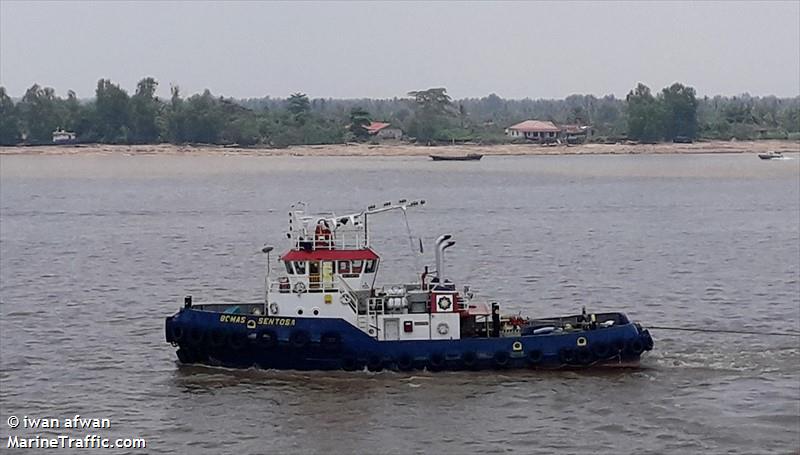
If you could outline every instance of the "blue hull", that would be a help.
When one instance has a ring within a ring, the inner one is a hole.
[[[642,352],[652,349],[653,341],[648,331],[622,317],[623,323],[606,328],[558,333],[491,338],[480,337],[452,340],[377,341],[343,320],[326,318],[293,318],[235,315],[185,308],[166,319],[166,341],[178,347],[177,356],[182,363],[242,368],[309,370],[359,370],[365,368],[374,371],[385,369],[407,371],[416,369],[441,370],[471,370],[505,368],[571,368],[598,365],[637,365]]]

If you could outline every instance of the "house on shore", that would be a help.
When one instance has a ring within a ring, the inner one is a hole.
[[[507,136],[514,138],[526,139],[543,142],[552,142],[556,141],[561,131],[552,121],[527,120],[509,127],[505,131]]]
[[[585,143],[593,134],[592,127],[587,125],[569,124],[559,125],[561,132],[561,138],[565,140],[569,144],[576,144]]]
[[[378,140],[400,140],[403,136],[403,132],[400,128],[394,127],[389,123],[379,122],[371,122],[366,128],[370,136]]]
[[[63,130],[62,128],[58,128],[58,129],[52,132],[52,143],[57,144],[67,144],[75,142],[77,137],[76,133]]]

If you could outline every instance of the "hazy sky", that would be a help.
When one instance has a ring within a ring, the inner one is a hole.
[[[574,93],[625,95],[639,80],[657,90],[677,80],[695,87],[700,95],[737,94],[800,96],[800,1],[773,2],[631,3],[586,2],[436,3],[386,2],[319,3],[109,2],[24,2],[0,0],[0,82],[12,96],[21,96],[32,83],[53,87],[60,96],[73,88],[81,98],[93,96],[97,78],[110,78],[131,92],[140,78],[153,75],[161,84],[159,94],[168,95],[170,83],[179,85],[185,95],[209,88],[215,94],[236,97],[283,97],[300,90],[312,97],[395,97],[416,89],[444,86],[454,98],[484,96],[493,92],[508,98],[561,98]]]

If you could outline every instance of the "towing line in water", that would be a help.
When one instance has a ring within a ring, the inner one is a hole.
[[[658,326],[648,325],[648,329],[650,329],[680,331],[710,333],[742,334],[756,335],[773,336],[796,337],[800,337],[800,333],[790,332],[769,332],[757,331],[735,330],[722,329],[704,328],[680,327],[670,326]]]

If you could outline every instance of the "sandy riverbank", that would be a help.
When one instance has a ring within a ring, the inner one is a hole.
[[[622,154],[683,154],[706,153],[758,153],[773,150],[783,152],[800,152],[800,141],[763,140],[759,141],[713,141],[688,144],[676,144],[668,143],[647,145],[609,144],[598,144],[545,146],[526,144],[484,145],[454,145],[430,147],[401,144],[370,145],[366,144],[350,145],[341,144],[312,146],[293,146],[285,149],[224,147],[220,146],[162,144],[158,145],[113,145],[95,144],[52,146],[0,147],[0,155],[154,155],[165,154],[178,155],[187,154],[275,156],[426,156],[431,154],[450,155],[461,155],[469,153],[477,153],[487,155],[543,155]]]

